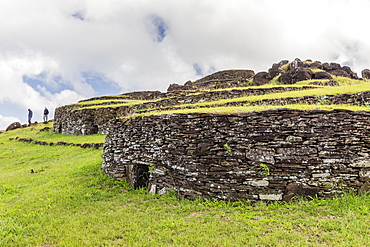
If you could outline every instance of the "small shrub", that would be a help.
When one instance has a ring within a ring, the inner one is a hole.
[[[263,174],[261,175],[268,176],[270,175],[270,170],[268,166],[264,164],[260,164],[261,169],[262,169],[261,173]]]
[[[155,171],[155,167],[154,164],[150,164],[148,167],[148,171],[149,173],[153,173]]]
[[[224,148],[226,152],[232,152],[231,148],[227,145],[229,144],[224,144]]]

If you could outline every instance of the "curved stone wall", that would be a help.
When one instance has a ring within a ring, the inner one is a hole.
[[[148,186],[153,193],[165,193],[175,188],[181,197],[218,198],[228,200],[289,200],[295,195],[325,198],[340,194],[347,190],[352,190],[357,192],[369,190],[370,172],[370,112],[355,112],[344,110],[322,111],[323,110],[308,111],[285,109],[229,115],[215,114],[177,114],[137,118],[124,122],[118,120],[109,128],[104,148],[102,169],[110,176],[127,180],[135,187]]]
[[[79,135],[102,134],[106,134],[108,126],[110,121],[115,119],[118,117],[123,117],[127,115],[130,108],[126,106],[118,107],[110,107],[90,109],[77,110],[81,106],[77,105],[71,105],[60,107],[55,110],[54,117],[54,123],[53,128],[54,132],[72,135]]]
[[[186,103],[189,104],[208,101],[254,95],[261,95],[271,93],[277,93],[281,92],[305,90],[314,88],[310,86],[305,86],[301,87],[277,87],[269,88],[247,89],[219,91],[214,91],[190,94],[187,92],[177,92],[161,93],[157,91],[152,91],[136,92],[124,94],[129,99],[135,99],[148,100],[148,102],[131,106],[109,107],[104,107],[78,110],[82,106],[78,104],[64,106],[60,107],[55,110],[54,123],[54,132],[59,133],[77,135],[86,135],[100,133],[105,134],[110,121],[118,118],[122,118],[137,111],[144,111],[151,109],[163,108]],[[113,99],[116,97],[96,97],[95,99]]]

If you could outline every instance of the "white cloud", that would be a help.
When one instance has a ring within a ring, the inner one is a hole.
[[[170,0],[110,0],[5,0],[0,3],[0,102],[17,105],[20,109],[34,108],[41,109],[45,106],[52,108],[99,94],[99,87],[85,77],[86,74],[96,74],[110,82],[106,84],[115,94],[135,90],[166,90],[169,84],[175,82],[180,83],[198,78],[194,64],[205,73],[232,68],[248,68],[257,71],[266,70],[275,62],[285,59],[292,60],[296,58],[349,63],[358,72],[369,67],[370,35],[365,26],[370,22],[370,18],[367,12],[370,6],[370,2],[366,0],[351,1],[345,0],[314,0],[304,3],[292,0],[201,0],[188,0],[184,1]],[[40,80],[36,85],[24,79]],[[119,92],[114,91],[113,82],[120,88]]]
[[[11,123],[16,122],[20,122],[20,120],[16,117],[9,117],[0,115],[0,131],[2,130],[6,130],[6,129]]]

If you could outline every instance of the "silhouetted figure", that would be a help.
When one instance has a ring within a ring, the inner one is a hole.
[[[43,118],[44,122],[47,122],[48,120],[48,116],[49,112],[47,108],[45,107],[44,111],[44,115]]]
[[[33,113],[31,109],[28,109],[28,120],[29,126],[31,124],[31,120],[33,116]]]

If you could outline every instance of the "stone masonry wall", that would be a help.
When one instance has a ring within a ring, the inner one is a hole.
[[[243,97],[241,96],[258,95],[290,91],[303,90],[313,88],[310,86],[305,86],[301,87],[277,87],[271,88],[249,89],[204,92],[200,94],[194,94],[188,95],[188,92],[179,92],[161,93],[158,91],[149,91],[128,93],[124,95],[129,99],[153,100],[153,101],[136,105],[132,107],[125,106],[117,107],[108,107],[77,110],[82,106],[78,104],[63,106],[56,109],[54,119],[54,132],[73,135],[86,135],[100,133],[105,134],[110,121],[116,118],[122,118],[133,112],[134,110],[141,110],[151,108],[156,108],[172,106],[187,103],[194,103],[221,99]],[[113,99],[116,97],[96,97],[95,99]],[[154,99],[163,97],[163,100],[154,100]]]
[[[90,109],[76,110],[81,106],[77,105],[69,105],[67,106],[60,107],[55,110],[54,119],[54,124],[53,126],[54,132],[72,135],[87,135],[100,133],[101,134],[105,134],[107,130],[110,121],[114,120],[118,117],[123,117],[127,115],[130,110],[128,106],[116,107],[108,107],[102,108]]]
[[[106,174],[119,180],[126,179],[135,187],[148,186],[151,192],[162,194],[174,189],[183,197],[215,198],[229,200],[289,200],[295,195],[325,198],[340,194],[349,189],[357,192],[369,190],[370,172],[370,112],[355,112],[343,110],[324,111],[320,110],[308,111],[284,109],[230,115],[214,114],[177,114],[137,118],[124,122],[117,120],[109,129],[104,148],[102,167]]]

